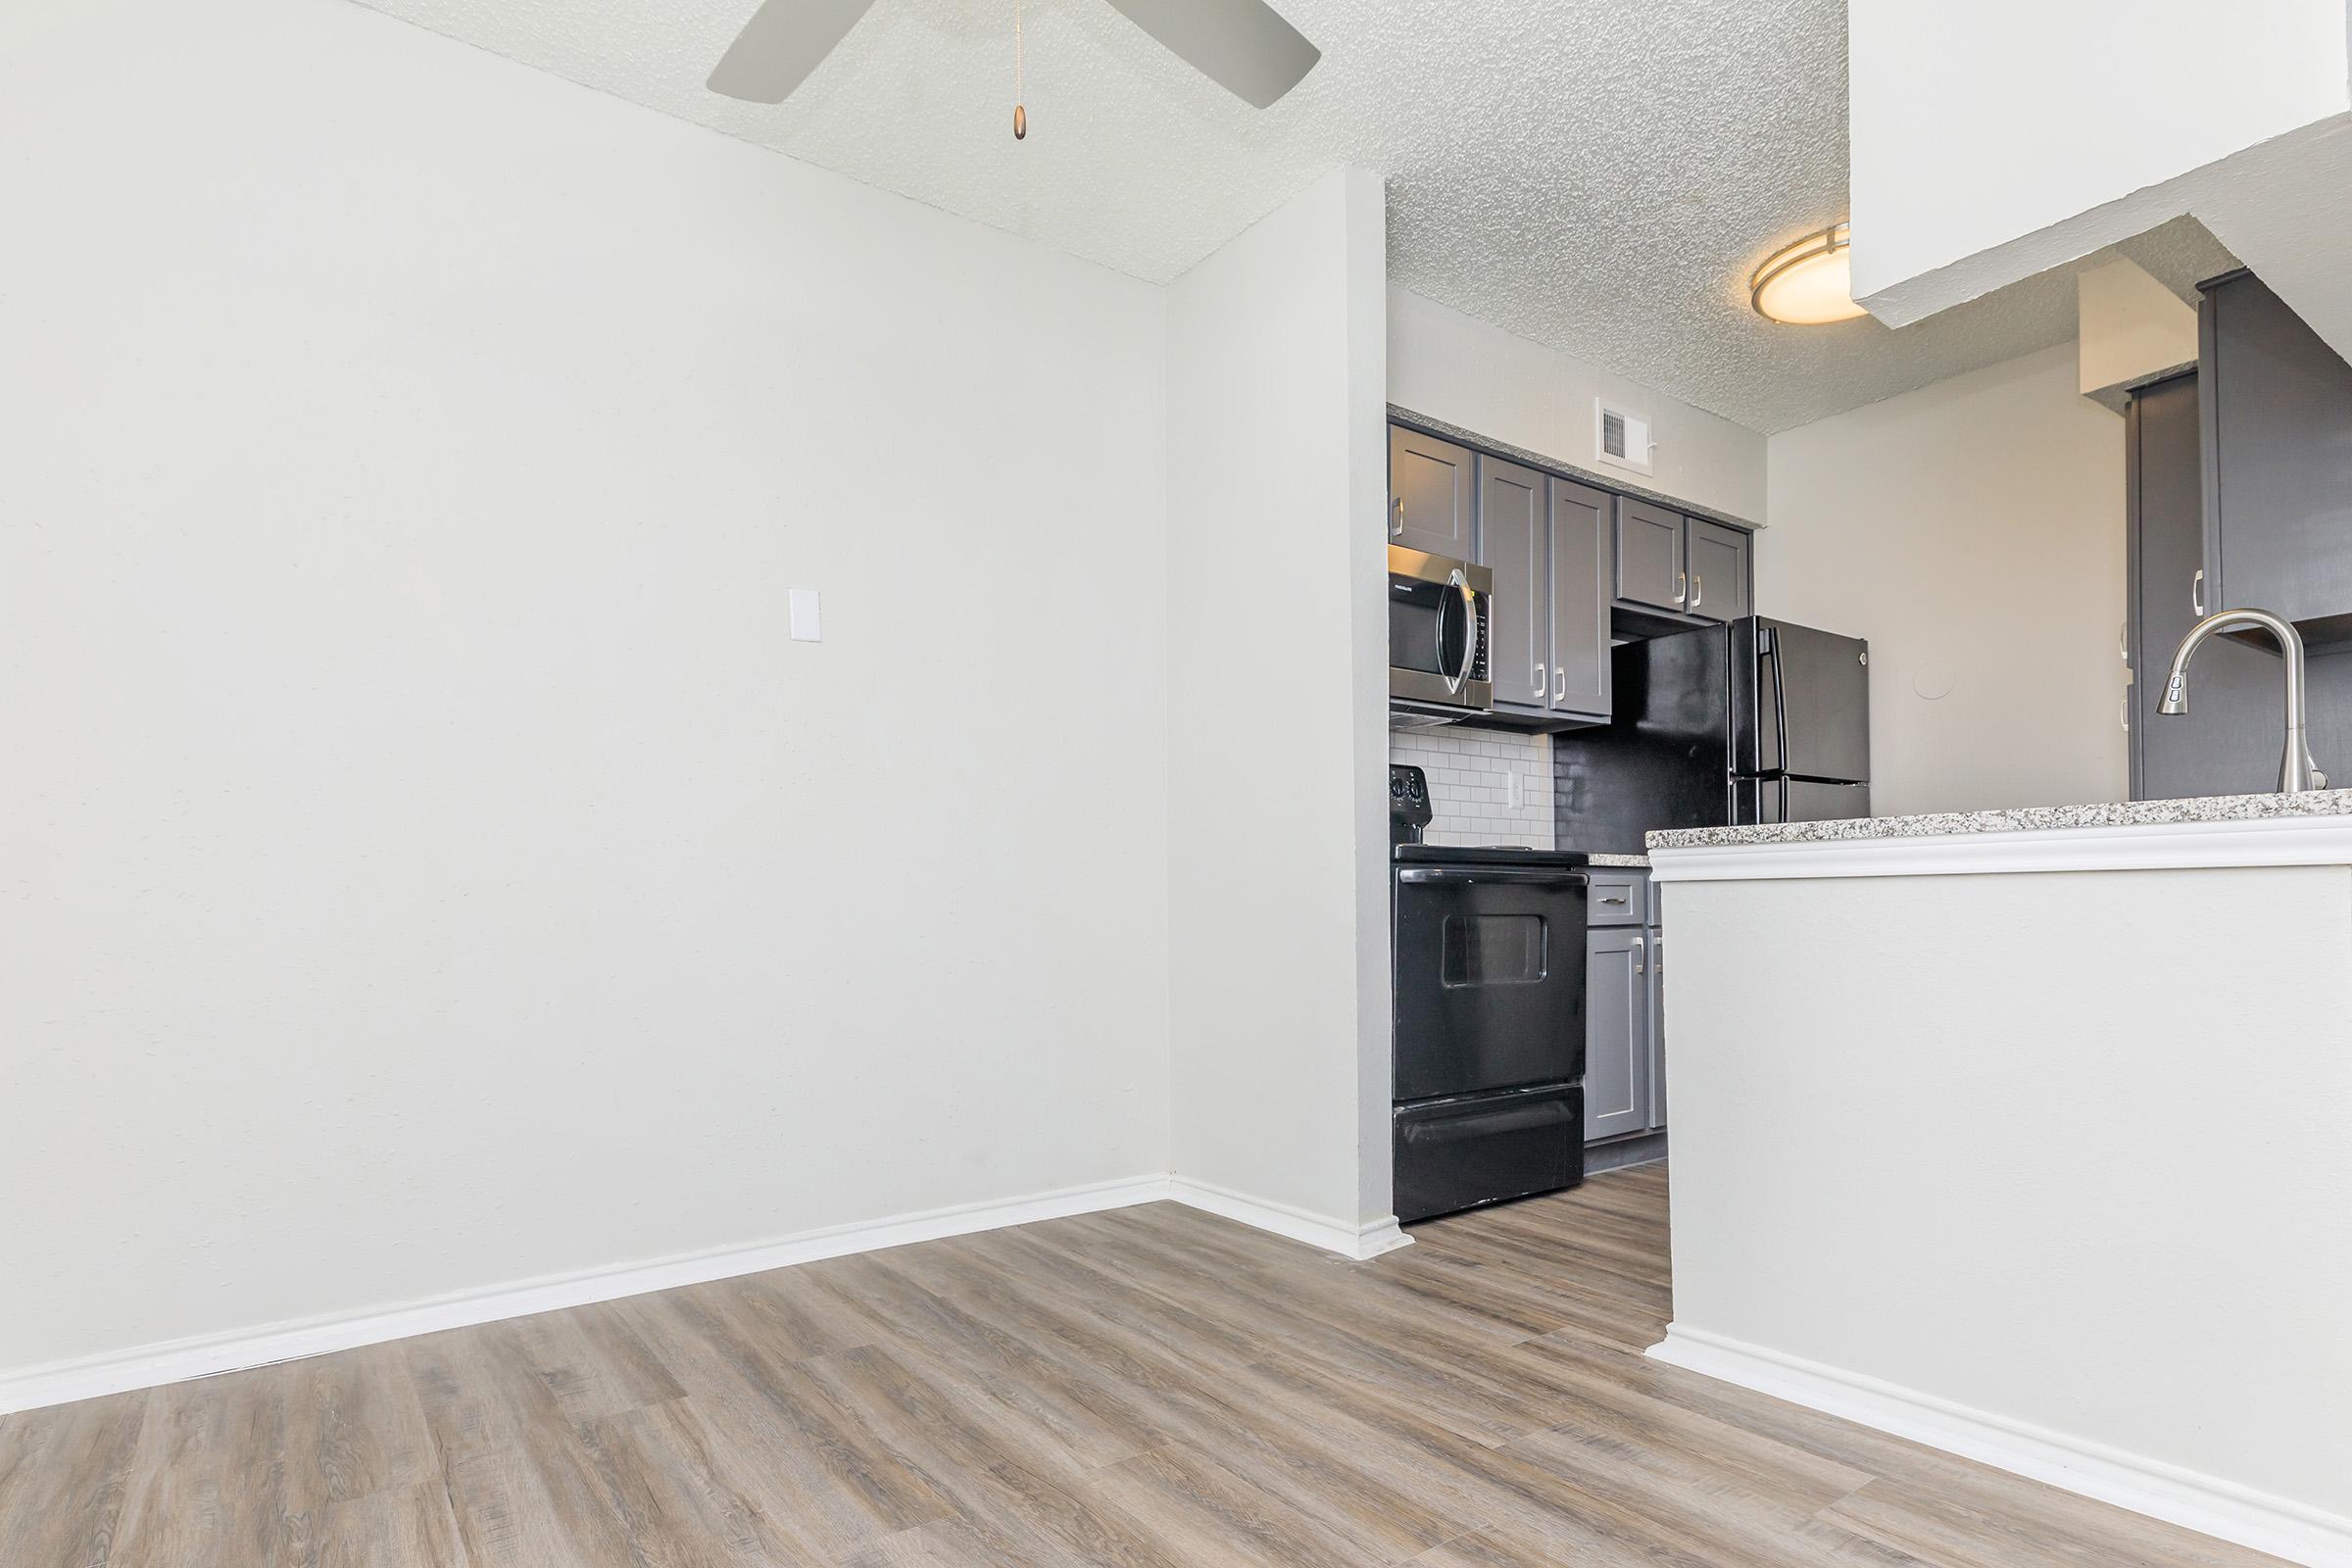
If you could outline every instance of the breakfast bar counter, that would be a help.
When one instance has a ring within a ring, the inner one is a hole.
[[[2352,1563],[2352,790],[1652,833],[1651,863],[1678,948],[1664,990],[1672,1033],[1674,1323],[1654,1357],[1838,1413],[2302,1562]]]

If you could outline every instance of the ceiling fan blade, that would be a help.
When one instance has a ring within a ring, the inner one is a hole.
[[[708,78],[708,87],[716,93],[752,102],[774,104],[786,99],[846,35],[872,4],[874,0],[764,0]]]
[[[1261,0],[1108,0],[1111,5],[1172,52],[1238,96],[1262,110],[1280,99],[1309,72],[1320,58],[1320,50]]]

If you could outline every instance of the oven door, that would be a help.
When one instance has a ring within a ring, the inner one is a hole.
[[[1488,665],[1491,625],[1491,572],[1486,568],[1394,546],[1390,547],[1389,632],[1392,700],[1422,708],[1483,712],[1492,709],[1492,684]]]
[[[1395,1100],[1404,1102],[1581,1079],[1585,1057],[1585,940],[1589,879],[1584,872],[1543,868],[1415,865],[1396,870],[1395,915]]]

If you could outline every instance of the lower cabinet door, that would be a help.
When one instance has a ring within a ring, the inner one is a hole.
[[[1587,931],[1587,1055],[1585,1083],[1585,1135],[1588,1142],[1646,1131],[1651,1126],[1650,1020],[1653,1004],[1649,933],[1642,927],[1605,927]]]
[[[1650,1111],[1649,1124],[1652,1129],[1664,1129],[1667,1121],[1667,1103],[1665,1063],[1664,953],[1662,933],[1654,926],[1650,931],[1649,962],[1651,987],[1648,1025],[1648,1063]]]

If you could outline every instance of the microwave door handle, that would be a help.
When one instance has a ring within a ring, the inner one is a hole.
[[[1477,651],[1480,647],[1480,615],[1477,612],[1477,590],[1470,588],[1470,581],[1457,571],[1453,575],[1453,587],[1463,595],[1463,684],[1468,685],[1473,674],[1477,674]]]
[[[1457,568],[1449,573],[1446,585],[1447,591],[1457,594],[1466,616],[1463,639],[1463,650],[1459,669],[1446,669],[1446,662],[1443,612],[1438,616],[1435,634],[1438,666],[1449,695],[1459,695],[1468,679],[1474,660],[1477,639],[1476,603],[1463,573]]]

